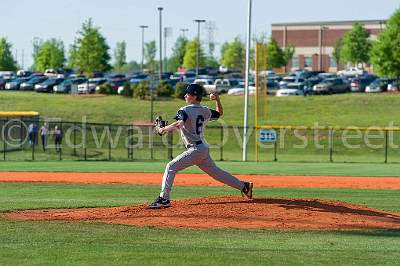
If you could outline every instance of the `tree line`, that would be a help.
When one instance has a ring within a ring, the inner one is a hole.
[[[110,48],[105,38],[90,18],[83,23],[72,45],[70,45],[66,57],[64,44],[61,40],[51,39],[34,43],[33,54],[34,63],[32,69],[36,71],[43,71],[49,68],[57,69],[64,67],[75,69],[90,76],[97,72],[105,72],[112,71],[125,73],[141,70],[141,65],[135,61],[127,62],[126,53],[126,42],[122,41],[117,43],[113,51],[113,63],[111,64]],[[384,30],[380,33],[375,41],[370,40],[368,31],[359,23],[355,23],[352,29],[339,39],[334,48],[333,56],[338,64],[349,64],[354,65],[371,63],[376,73],[382,76],[395,77],[400,77],[400,10],[396,10],[388,21]],[[217,67],[221,65],[231,69],[243,71],[245,66],[245,44],[238,36],[230,42],[226,42],[221,46],[219,61],[214,56],[214,45],[210,44],[207,52],[197,38],[190,40],[180,35],[173,46],[171,56],[164,62],[166,71],[175,71],[180,68],[196,68],[197,51],[199,50],[199,67]],[[261,44],[265,49],[265,55],[268,69],[283,67],[291,60],[295,50],[294,46],[289,46],[282,49],[273,38],[268,40],[264,35],[252,41]],[[7,70],[16,71],[18,67],[12,54],[12,44],[5,38],[0,38],[0,70]],[[145,43],[144,54],[145,63],[143,67],[149,71],[158,71],[158,62],[156,58],[157,49],[155,40]],[[255,54],[253,47],[251,54]]]

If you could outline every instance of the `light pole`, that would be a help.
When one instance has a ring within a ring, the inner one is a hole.
[[[146,25],[141,25],[139,26],[142,30],[142,52],[141,67],[141,69],[142,73],[144,69],[143,70],[144,62],[144,30],[149,27]]]
[[[248,95],[249,80],[250,70],[250,55],[251,33],[251,19],[252,1],[248,0],[248,7],[247,28],[247,32],[246,53],[246,61],[245,72],[246,70],[245,79],[245,93],[244,114],[244,122],[243,143],[243,148],[242,159],[243,161],[247,161],[247,153],[248,131],[248,100],[249,102]],[[254,133],[257,134],[257,131]]]
[[[160,82],[162,78],[163,65],[162,58],[162,15],[163,7],[158,7],[159,15],[159,78]]]
[[[179,30],[182,32],[182,37],[186,38],[185,37],[185,32],[189,31],[187,30],[189,29],[183,28]]]
[[[199,61],[200,45],[200,24],[205,22],[206,20],[197,19],[193,21],[197,23],[198,23],[197,42],[198,41],[197,51],[196,58],[196,78],[197,78],[199,70]]]
[[[167,65],[167,38],[171,36],[172,36],[172,28],[170,27],[164,27],[164,65],[163,63],[164,69],[164,73]]]

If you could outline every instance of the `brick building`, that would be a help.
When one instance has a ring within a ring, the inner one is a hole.
[[[341,66],[338,67],[332,54],[337,40],[344,35],[344,33],[351,30],[354,23],[359,22],[363,24],[365,29],[370,33],[370,39],[374,40],[381,31],[385,28],[386,20],[366,20],[362,21],[340,21],[293,23],[280,23],[272,24],[272,36],[281,48],[291,45],[295,46],[295,53],[291,62],[289,62],[285,69],[285,72],[293,68],[302,68],[312,70],[323,70],[329,72],[335,72],[343,67]]]

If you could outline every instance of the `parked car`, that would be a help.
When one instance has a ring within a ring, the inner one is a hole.
[[[393,81],[389,83],[387,87],[387,91],[391,92],[395,92],[399,91],[400,85],[400,80],[393,80]]]
[[[354,67],[351,67],[344,70],[338,71],[337,73],[338,75],[347,76],[360,76],[365,74],[367,72],[362,69]]]
[[[212,79],[198,78],[200,79],[195,79],[193,83],[195,83],[203,86],[206,85],[212,85],[214,84],[214,80]]]
[[[237,86],[239,87],[235,87],[228,90],[227,94],[230,95],[244,95],[245,88],[242,86]],[[254,95],[255,93],[255,86],[250,86],[249,84],[249,95]]]
[[[196,80],[196,74],[195,72],[191,72],[187,71],[188,72],[176,72],[171,75],[170,75],[169,79],[181,81],[184,81],[184,79],[193,79],[193,82],[195,78]]]
[[[20,86],[20,90],[34,90],[35,85],[43,82],[48,79],[46,76],[36,76],[27,81],[22,83]]]
[[[21,84],[30,79],[27,77],[22,77],[10,81],[5,84],[5,89],[8,90],[19,90]]]
[[[69,79],[65,80],[61,83],[55,86],[54,87],[53,89],[55,93],[70,93],[71,91],[72,86],[75,85],[77,86],[86,82],[88,80],[85,78],[81,77],[79,78]]]
[[[97,87],[107,82],[107,79],[103,78],[94,78],[90,79],[86,82],[82,83],[78,85],[78,93],[80,94],[95,93]]]
[[[349,92],[350,90],[350,86],[344,79],[340,78],[328,78],[317,84],[313,86],[313,93],[316,94],[328,94],[345,92]]]
[[[273,79],[267,78],[267,85],[266,83],[267,89],[267,94],[277,95],[276,94],[276,93],[279,88],[279,82],[275,81],[275,79]]]
[[[366,86],[367,86],[376,79],[377,79],[377,77],[373,75],[364,75],[366,76],[356,77],[352,79],[351,80],[351,91],[354,92],[365,92],[365,90]]]
[[[283,78],[282,81],[279,82],[279,88],[286,88],[286,86],[290,83],[304,83],[305,79],[294,76],[287,76]]]
[[[285,88],[283,88],[279,89],[276,93],[276,96],[280,97],[285,96],[297,96],[304,95],[304,83],[303,83],[297,82],[299,83],[291,83],[287,84]]]
[[[30,77],[33,73],[32,71],[24,70],[18,70],[17,73],[17,77]]]
[[[15,79],[15,73],[11,71],[0,71],[0,78],[4,79],[7,82],[12,80]]]
[[[332,78],[336,78],[337,76],[337,75],[333,73],[329,73],[323,72],[316,75],[320,80],[321,78],[321,81],[325,79]]]
[[[35,90],[38,92],[46,92],[50,93],[53,92],[53,87],[59,84],[65,80],[62,78],[50,78],[43,82],[35,85]]]
[[[383,78],[378,78],[372,82],[367,86],[366,87],[365,92],[370,93],[379,92],[383,92],[387,91],[388,87],[388,86],[392,81],[393,83],[393,79]]]
[[[234,86],[238,85],[238,83],[236,80],[236,84],[230,84],[233,82],[228,79],[216,79],[212,85],[203,85],[203,86],[207,93],[211,93],[211,92],[215,91],[219,93],[228,92],[228,90]]]
[[[136,74],[132,76],[129,81],[132,85],[134,85],[138,84],[143,81],[149,81],[150,79],[150,77],[146,74]]]
[[[128,81],[127,80],[121,79],[115,79],[113,80],[108,80],[107,83],[111,86],[112,90],[117,92],[119,95],[123,89],[124,84]],[[96,90],[98,90],[99,86],[98,87],[97,85]]]
[[[58,74],[56,70],[52,69],[47,69],[44,71],[44,75],[50,78],[57,78],[58,76]]]

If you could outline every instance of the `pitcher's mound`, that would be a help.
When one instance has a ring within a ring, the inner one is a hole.
[[[261,198],[255,198],[251,200],[247,200],[240,197],[208,197],[201,198],[172,201],[172,207],[163,209],[148,209],[147,204],[107,208],[65,209],[30,210],[8,213],[6,216],[17,219],[40,220],[97,221],[109,223],[148,226],[203,228],[208,228],[273,229],[313,229],[326,230],[351,229],[396,228],[400,228],[400,213],[391,213],[345,202],[314,199]]]

